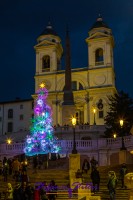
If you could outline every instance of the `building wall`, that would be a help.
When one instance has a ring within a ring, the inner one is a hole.
[[[7,102],[0,103],[0,135],[8,134],[8,123],[11,122],[13,126],[11,133],[12,132],[17,132],[27,130],[29,130],[30,122],[31,116],[32,118],[33,110],[32,108],[33,104],[33,100],[31,99],[29,100],[27,100]],[[8,115],[9,109],[12,109],[13,113],[13,115],[10,119]]]

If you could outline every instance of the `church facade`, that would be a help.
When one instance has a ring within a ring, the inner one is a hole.
[[[71,69],[71,80],[67,80],[72,82],[71,83],[74,102],[75,109],[72,109],[71,105],[67,104],[67,108],[63,113],[64,102],[65,74],[65,70],[61,70],[61,66],[60,65],[63,52],[63,49],[60,38],[53,29],[52,25],[49,23],[48,25],[41,35],[37,38],[37,44],[34,46],[36,54],[36,63],[35,84],[35,94],[38,89],[40,84],[44,82],[49,92],[48,100],[48,104],[52,107],[53,113],[53,124],[62,126],[65,124],[71,125],[71,119],[72,115],[76,116],[78,124],[84,123],[100,125],[104,125],[104,118],[106,115],[109,108],[108,104],[109,102],[108,97],[113,94],[117,92],[115,85],[115,78],[113,52],[114,44],[114,40],[111,29],[106,25],[101,17],[98,17],[96,21],[88,32],[88,36],[85,40],[88,47],[88,66],[84,68],[79,68]],[[33,99],[37,95],[33,94]]]

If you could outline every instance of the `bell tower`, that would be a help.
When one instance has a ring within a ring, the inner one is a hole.
[[[86,40],[86,41],[88,45],[88,55],[89,69],[99,68],[105,66],[109,66],[113,68],[114,67],[113,60],[113,56],[114,40],[111,29],[105,24],[101,16],[100,15],[97,19],[97,20],[92,27],[89,32],[89,36]]]
[[[45,72],[49,72],[56,71],[60,69],[60,62],[63,50],[62,47],[61,43],[61,39],[59,37],[53,29],[53,28],[50,22],[49,22],[45,29],[40,35],[37,39],[38,44],[34,46],[36,53],[36,73],[41,74]]]
[[[101,16],[100,14],[96,21],[88,32],[89,36],[86,40],[88,47],[88,59],[89,81],[89,94],[93,100],[90,103],[90,118],[92,121],[89,123],[93,124],[93,118],[95,115],[96,123],[100,125],[104,124],[104,117],[105,117],[108,110],[108,96],[112,95],[117,92],[115,86],[115,78],[114,65],[113,61],[114,61],[113,57],[114,39],[112,33],[112,31],[108,26],[103,20]],[[93,113],[93,110],[96,110],[96,113]]]
[[[48,98],[47,101],[48,105],[52,108],[53,116],[53,124],[61,124],[61,120],[62,118],[60,112],[60,103],[62,100],[62,87],[60,90],[60,84],[63,88],[64,82],[63,75],[61,72],[61,62],[63,51],[62,45],[61,43],[61,39],[54,30],[53,27],[49,21],[48,24],[44,30],[39,36],[37,39],[37,43],[34,47],[36,55],[36,67],[34,79],[35,79],[35,92],[32,96],[35,100],[36,96],[36,91],[38,90],[39,86],[42,82],[45,83],[46,87],[49,92]]]

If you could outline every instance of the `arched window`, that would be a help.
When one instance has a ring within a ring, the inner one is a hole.
[[[13,123],[12,122],[8,122],[7,132],[13,132]]]
[[[43,57],[42,62],[42,72],[49,71],[50,69],[50,56],[47,55]]]
[[[8,112],[8,117],[9,119],[13,118],[13,109],[9,109]]]
[[[84,89],[81,83],[79,81],[79,90],[83,90]]]
[[[104,118],[104,113],[103,109],[104,105],[103,104],[103,100],[101,99],[99,99],[99,103],[98,101],[97,106],[99,114],[99,118]]]
[[[103,49],[100,48],[96,50],[95,55],[95,59],[96,65],[99,65],[103,64]]]

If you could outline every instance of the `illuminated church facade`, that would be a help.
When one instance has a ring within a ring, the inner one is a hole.
[[[52,112],[53,126],[56,125],[64,126],[66,124],[71,125],[71,117],[75,116],[78,124],[100,125],[96,128],[103,127],[104,123],[104,117],[106,116],[109,109],[109,102],[108,97],[117,92],[115,85],[115,78],[113,52],[114,44],[114,40],[111,29],[106,25],[101,17],[98,17],[96,21],[88,32],[88,36],[85,40],[88,47],[88,66],[83,68],[77,68],[71,69],[70,56],[70,41],[68,31],[66,35],[66,53],[65,70],[61,70],[61,62],[63,53],[63,49],[60,37],[56,33],[50,23],[48,25],[41,35],[37,39],[37,43],[34,47],[36,56],[35,85],[35,93],[32,95],[33,99],[25,100],[18,99],[10,102],[0,102],[0,135],[4,135],[7,133],[19,132],[24,131],[28,131],[30,126],[30,120],[33,115],[33,102],[36,97],[36,93],[41,83],[45,83],[49,93],[48,95],[47,102],[52,108]]]
[[[61,70],[61,60],[63,53],[63,49],[60,38],[53,29],[52,25],[49,23],[48,25],[41,35],[37,39],[37,43],[34,47],[36,54],[36,63],[35,84],[35,94],[38,89],[40,84],[44,81],[49,92],[48,100],[48,104],[52,107],[53,113],[53,124],[58,125],[71,124],[71,117],[76,116],[78,124],[85,123],[100,125],[104,125],[104,118],[106,115],[109,108],[108,105],[109,102],[108,97],[113,94],[117,92],[115,85],[115,78],[113,52],[114,44],[114,40],[111,29],[104,23],[103,19],[99,16],[94,24],[88,32],[88,36],[85,40],[88,47],[88,66],[84,68],[79,68],[71,69],[70,56],[70,51],[69,36],[67,33],[66,40],[66,63],[65,70]],[[34,93],[33,98],[37,97]],[[67,89],[65,94],[65,88]],[[71,98],[67,98],[68,95]]]

